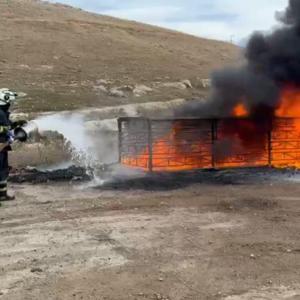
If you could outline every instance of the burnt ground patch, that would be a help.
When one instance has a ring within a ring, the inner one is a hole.
[[[167,173],[148,173],[138,177],[124,177],[116,175],[97,188],[104,190],[135,190],[158,191],[182,189],[194,184],[198,184],[229,185],[233,185],[254,184],[279,181],[285,179],[291,178],[300,174],[297,170],[287,169],[259,168],[245,168],[241,169],[211,170],[201,170],[185,172]]]
[[[289,179],[300,175],[299,170],[289,169],[259,168],[225,169],[226,170],[198,170],[185,172],[163,173],[136,173],[124,174],[124,172],[117,173],[113,168],[107,167],[97,172],[98,178],[102,179],[101,184],[95,186],[94,189],[107,190],[118,190],[122,191],[135,190],[156,191],[175,190],[185,188],[194,184],[232,185],[255,184],[263,184],[267,182],[276,182]],[[94,179],[91,171],[81,167],[72,166],[66,169],[47,171],[41,171],[37,169],[32,169],[14,170],[10,177],[10,182],[15,183],[28,183],[37,184],[51,182],[88,182]],[[245,200],[242,204],[249,203]],[[237,202],[236,206],[241,206]],[[250,203],[253,203],[252,198]]]

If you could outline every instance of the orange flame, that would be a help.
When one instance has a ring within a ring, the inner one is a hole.
[[[238,117],[247,117],[248,115],[248,111],[243,103],[238,104],[234,109],[233,112],[233,116]]]
[[[183,171],[196,169],[211,168],[211,144],[205,143],[200,138],[198,141],[192,138],[200,135],[195,131],[198,131],[197,127],[191,127],[189,132],[190,136],[188,139],[180,137],[180,133],[184,132],[187,128],[183,128],[181,122],[180,121],[173,123],[173,127],[170,132],[154,142],[152,146],[152,166],[154,171],[167,171],[171,172],[178,171]],[[148,171],[150,160],[149,150],[148,148],[136,157],[125,157],[122,159],[122,163],[128,166],[139,167]]]
[[[275,113],[277,117],[292,117],[296,118],[300,117],[300,89],[295,87],[287,87],[282,91],[280,100],[278,108],[277,108]]]

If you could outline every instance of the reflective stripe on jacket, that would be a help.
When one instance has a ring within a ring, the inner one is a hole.
[[[9,132],[10,128],[10,126],[1,126],[0,124],[0,134],[7,134]]]

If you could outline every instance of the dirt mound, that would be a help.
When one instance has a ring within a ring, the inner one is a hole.
[[[203,95],[203,79],[208,78],[212,70],[235,61],[240,51],[237,47],[226,43],[203,39],[156,27],[85,12],[81,10],[58,4],[51,4],[35,0],[0,0],[0,71],[1,84],[28,93],[28,99],[21,104],[20,109],[30,111],[66,110],[91,106],[97,107],[117,105],[135,102],[145,102],[165,99],[169,100],[176,97],[187,97]],[[194,88],[178,89],[173,87],[178,83],[188,79]],[[136,87],[146,86],[141,94]],[[170,83],[162,89],[154,87],[163,86],[163,83]]]

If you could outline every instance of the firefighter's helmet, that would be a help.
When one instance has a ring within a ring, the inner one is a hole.
[[[15,101],[18,95],[18,94],[6,88],[2,88],[1,90],[0,88],[0,106],[3,106],[11,104],[14,100]]]

